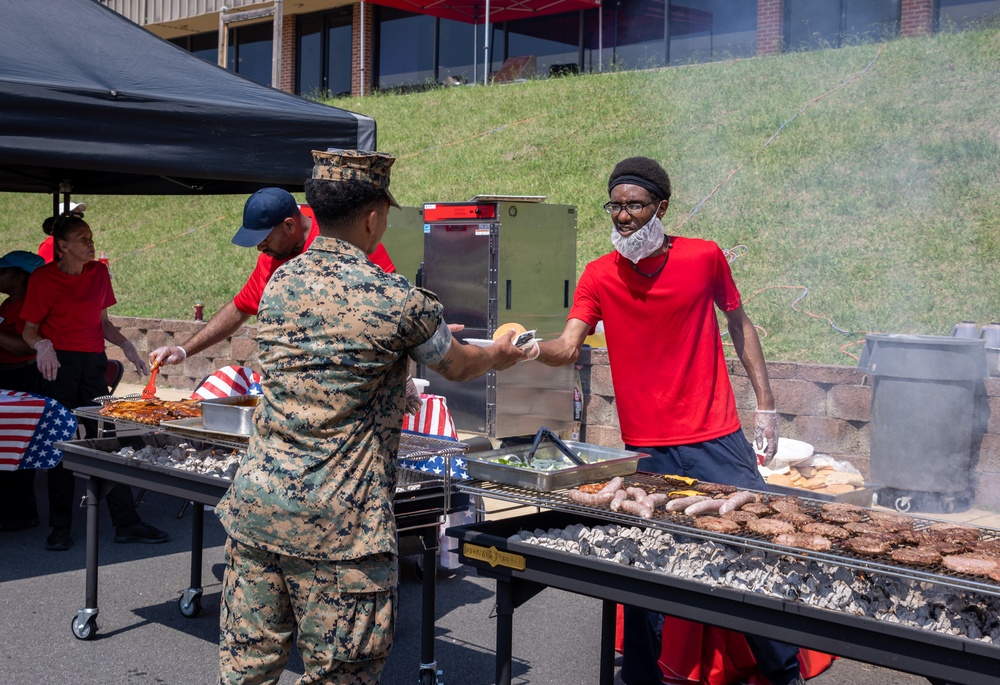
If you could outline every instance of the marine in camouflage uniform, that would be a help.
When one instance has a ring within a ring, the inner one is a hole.
[[[255,416],[256,430],[233,484],[216,510],[229,536],[221,613],[220,684],[276,683],[289,657],[293,633],[306,667],[300,683],[376,683],[391,646],[396,616],[398,561],[393,502],[408,356],[444,327],[441,304],[429,293],[413,287],[404,277],[384,272],[368,260],[365,251],[347,241],[320,235],[306,252],[277,270],[265,290],[258,315],[263,397]],[[322,161],[314,175],[327,180],[360,180],[386,189],[392,157],[358,153],[342,178],[329,178],[345,160],[330,164],[330,154],[318,153]]]

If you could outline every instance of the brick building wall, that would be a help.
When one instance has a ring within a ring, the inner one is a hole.
[[[777,404],[781,436],[810,442],[817,452],[850,462],[867,477],[870,471],[871,377],[852,367],[781,362],[768,362],[767,367]],[[975,506],[1000,512],[1000,378],[986,378],[978,390],[976,407],[978,432],[973,438],[974,479],[976,484]],[[622,447],[607,350],[584,348],[580,360],[584,397],[582,439],[589,443],[613,447]],[[256,327],[244,326],[232,337],[187,360],[182,365],[161,368],[158,382],[159,386],[193,390],[205,376],[226,365],[241,364],[259,371]],[[120,317],[110,317],[143,356],[160,345],[180,344],[206,324],[201,322]],[[728,366],[743,426],[752,426],[755,396],[742,364],[731,359]],[[125,383],[143,383],[130,364],[126,363]],[[109,345],[108,356],[125,361],[120,349]]]
[[[357,3],[353,7],[352,30],[352,85],[351,92],[352,96],[363,96],[371,92],[373,62],[372,57],[373,51],[372,47],[373,31],[373,9],[369,4],[364,13],[364,23],[362,27],[361,4]],[[364,80],[364,85],[362,89],[362,59],[364,66],[363,74]],[[362,55],[362,42],[364,49],[364,55]]]
[[[783,41],[783,0],[758,0],[757,13],[757,56],[776,55],[780,53]]]
[[[297,55],[296,50],[296,16],[287,16],[283,16],[281,46],[281,66],[280,81],[277,87],[284,92],[295,93],[295,79]]]
[[[933,10],[934,0],[901,0],[901,14],[900,35],[908,37],[927,35],[933,31]]]

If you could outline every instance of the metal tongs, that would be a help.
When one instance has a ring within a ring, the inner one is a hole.
[[[543,438],[552,443],[558,450],[572,461],[576,466],[584,466],[589,463],[579,456],[556,435],[546,427],[542,426],[536,434],[531,447],[525,457],[525,461],[528,466],[532,464],[536,450]]]

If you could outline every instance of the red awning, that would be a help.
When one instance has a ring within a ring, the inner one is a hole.
[[[431,16],[481,25],[487,21],[486,12],[487,4],[486,0],[370,0],[374,4]],[[541,16],[556,13],[601,7],[601,0],[490,0],[488,23],[493,23]]]

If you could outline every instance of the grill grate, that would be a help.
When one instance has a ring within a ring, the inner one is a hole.
[[[758,550],[829,563],[861,571],[884,574],[919,582],[931,583],[964,591],[1000,596],[1000,582],[983,577],[957,573],[940,565],[933,567],[921,567],[902,564],[891,559],[888,554],[877,557],[866,557],[843,547],[843,541],[833,540],[833,549],[824,553],[776,544],[765,536],[750,532],[735,534],[717,533],[696,528],[691,517],[659,509],[648,519],[604,508],[587,507],[574,502],[568,498],[569,489],[546,492],[531,491],[518,487],[482,481],[467,481],[456,485],[458,491],[527,506],[579,514],[629,526],[654,527],[673,534],[713,541],[750,550]],[[666,484],[660,476],[640,472],[625,478],[625,487],[638,486],[649,492],[668,492],[678,488]],[[822,511],[822,501],[799,498],[802,510],[812,514]],[[1000,540],[1000,530],[971,526],[979,529],[983,540]],[[917,530],[926,530],[935,520],[912,517]],[[765,496],[777,499],[787,497],[761,492]]]

